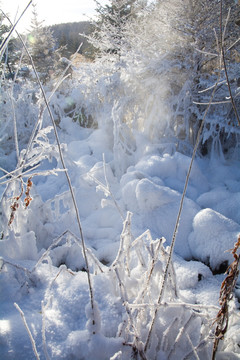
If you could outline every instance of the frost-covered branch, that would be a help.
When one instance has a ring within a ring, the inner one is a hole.
[[[21,309],[17,303],[14,303],[14,305],[19,312],[21,316],[25,327],[29,336],[32,346],[35,356],[37,360],[40,360],[39,354],[38,354],[34,338],[33,337],[26,321],[24,313]]]

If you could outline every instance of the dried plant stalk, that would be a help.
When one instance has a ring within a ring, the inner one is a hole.
[[[12,205],[10,206],[11,210],[10,219],[9,217],[8,226],[10,226],[11,225],[15,217],[15,214],[17,210],[19,207],[19,201],[23,193],[23,187],[22,178],[21,180],[21,191],[19,195],[15,197],[14,196],[14,201]]]
[[[14,303],[14,305],[19,312],[21,316],[25,327],[28,333],[32,346],[35,356],[37,360],[40,360],[39,354],[38,354],[34,338],[33,337],[26,321],[25,316],[23,312],[17,303]]]
[[[223,339],[228,329],[229,315],[228,311],[229,303],[233,296],[233,293],[239,273],[239,265],[240,255],[237,254],[240,244],[240,234],[238,240],[235,244],[234,248],[231,251],[233,255],[234,260],[228,268],[226,272],[227,276],[222,283],[220,291],[219,301],[221,308],[218,313],[215,321],[217,324],[215,331],[215,337],[212,354],[212,360],[214,360],[219,345],[219,341]]]
[[[8,223],[8,226],[10,226],[13,222],[15,218],[15,214],[17,210],[19,207],[19,202],[23,194],[24,189],[23,186],[23,181],[21,176],[20,175],[21,187],[21,191],[19,195],[13,198],[14,200],[13,204],[10,206],[11,210],[11,212]],[[26,197],[24,198],[24,202],[25,208],[27,208],[32,200],[32,198],[30,195],[30,191],[33,184],[31,180],[32,178],[32,176],[28,178],[25,193]]]
[[[27,180],[27,185],[25,193],[26,196],[24,200],[25,206],[27,208],[32,200],[32,198],[30,196],[30,192],[32,185],[32,184],[31,178],[33,177],[29,177],[28,182]]]

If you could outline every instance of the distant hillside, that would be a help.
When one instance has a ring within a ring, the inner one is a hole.
[[[91,47],[88,43],[85,37],[78,34],[84,34],[88,35],[93,31],[93,27],[89,22],[85,21],[83,22],[78,22],[59,24],[53,25],[49,27],[52,32],[55,39],[57,43],[58,47],[64,46],[67,48],[62,52],[62,56],[69,58],[73,53],[75,53],[81,43],[83,44],[80,50],[80,53],[88,57],[91,57]]]

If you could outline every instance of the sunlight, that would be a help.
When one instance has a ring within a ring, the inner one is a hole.
[[[36,41],[36,40],[34,36],[30,34],[28,37],[29,42],[32,46]]]
[[[3,335],[9,332],[10,332],[10,324],[9,320],[0,320],[0,334]]]

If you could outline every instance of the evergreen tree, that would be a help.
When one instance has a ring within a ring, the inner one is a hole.
[[[33,6],[31,25],[31,29],[28,38],[28,44],[30,53],[34,62],[36,68],[39,74],[41,79],[44,83],[52,77],[57,70],[57,61],[59,57],[56,51],[56,44],[52,33],[49,28],[43,26],[44,21],[39,21],[36,6],[33,2],[32,6]]]
[[[126,40],[126,26],[129,21],[133,18],[137,16],[138,10],[143,1],[133,0],[111,0],[109,5],[102,6],[99,2],[95,0],[96,6],[97,6],[96,10],[98,14],[98,19],[96,25],[97,30],[95,33],[95,38],[91,40],[96,49],[97,48],[101,55],[108,53],[117,55],[120,57],[124,47],[127,45]]]
[[[15,44],[14,39],[10,39],[5,50],[1,55],[0,69],[0,73],[1,75],[4,70],[6,76],[10,78],[13,78],[14,76],[15,64],[17,60],[17,50]],[[10,30],[10,27],[2,23],[0,18],[0,45]]]
[[[89,45],[86,38],[93,30],[93,29],[89,22],[84,21],[82,22],[78,22],[52,25],[50,28],[56,41],[59,48],[61,48],[61,54],[63,57],[70,58],[70,56],[76,52],[80,44],[82,44],[79,53],[83,53]]]

